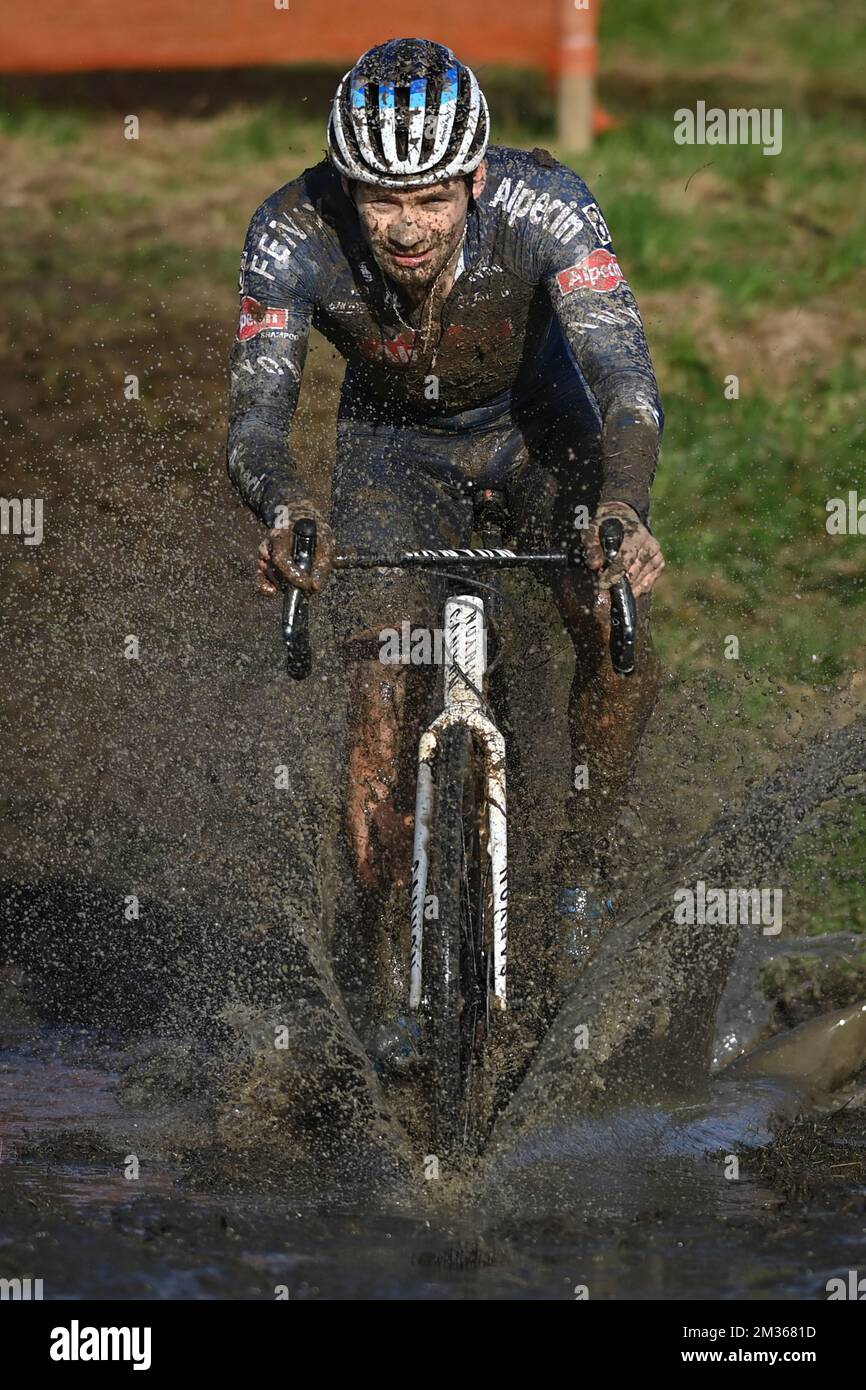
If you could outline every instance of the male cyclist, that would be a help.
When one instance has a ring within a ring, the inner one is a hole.
[[[649,489],[657,462],[662,413],[638,307],[620,269],[602,213],[581,178],[547,153],[489,146],[489,110],[473,73],[446,48],[422,39],[397,39],[367,51],[339,84],[329,121],[327,158],[272,194],[253,214],[242,258],[240,323],[233,351],[228,469],[242,497],[269,530],[259,552],[260,587],[271,594],[286,583],[314,592],[326,584],[335,543],[376,552],[470,544],[474,498],[491,485],[507,497],[511,544],[524,548],[569,544],[580,529],[587,565],[556,576],[551,587],[578,658],[568,717],[574,765],[588,768],[589,786],[570,794],[563,851],[562,952],[566,956],[576,914],[594,911],[588,888],[597,851],[622,807],[633,757],[653,702],[656,677],[647,635],[650,592],[665,563],[648,525]],[[406,572],[339,587],[341,634],[352,669],[348,826],[360,887],[374,896],[411,868],[411,817],[397,790],[417,747],[420,710],[418,667],[381,664],[379,634],[408,616],[414,626],[435,627],[441,618],[435,581]],[[311,323],[335,346],[348,363],[340,403],[330,522],[308,500],[288,449],[287,436],[298,399]],[[610,584],[627,571],[637,599],[644,644],[636,677],[616,677],[607,652]],[[310,516],[318,523],[318,550],[309,576],[293,565],[293,525]],[[598,526],[610,515],[621,519],[626,536],[618,557],[604,572]]]

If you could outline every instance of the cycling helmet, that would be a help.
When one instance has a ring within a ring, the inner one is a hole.
[[[365,52],[340,82],[334,99],[328,129],[328,155],[339,172],[349,179],[391,187],[421,187],[474,171],[483,158],[489,138],[489,112],[474,73],[457,59],[451,50],[430,40],[416,39],[392,39]]]

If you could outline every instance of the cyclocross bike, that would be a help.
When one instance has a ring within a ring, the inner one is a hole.
[[[487,697],[487,616],[483,599],[474,593],[457,593],[444,602],[443,708],[421,735],[418,753],[411,911],[410,1010],[425,1017],[423,1049],[429,1063],[435,1142],[441,1153],[459,1151],[466,1139],[473,1084],[496,1013],[507,1008],[507,925],[508,891],[505,742]],[[517,567],[549,570],[581,563],[579,551],[519,554],[500,545],[507,515],[502,495],[487,487],[476,498],[474,530],[482,541],[482,548],[424,550],[385,555],[354,553],[335,557],[332,569],[456,569],[463,573]],[[636,605],[627,577],[611,588],[611,658],[616,671],[625,677],[635,670]],[[289,675],[304,680],[312,666],[306,595],[296,588],[286,588],[282,623]],[[295,525],[294,560],[300,569],[309,570],[315,553],[315,522],[303,520]],[[624,538],[622,523],[612,518],[603,523],[599,535],[608,562],[616,556]],[[438,912],[432,921],[425,920],[425,907],[433,893]]]

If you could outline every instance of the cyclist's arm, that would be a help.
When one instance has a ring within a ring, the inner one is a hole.
[[[542,224],[537,234],[538,273],[545,285],[571,351],[594,396],[601,414],[604,472],[600,502],[621,501],[630,504],[645,523],[649,507],[649,491],[657,464],[664,417],[640,315],[633,293],[623,278],[606,224],[588,188],[578,176],[560,164],[555,166],[556,197],[575,206],[576,231],[559,239]]]
[[[276,507],[299,499],[305,493],[288,450],[288,432],[297,406],[314,303],[316,268],[309,235],[296,214],[282,220],[275,199],[269,199],[254,214],[248,232],[241,264],[239,325],[230,358],[231,382],[227,461],[229,474],[240,495],[267,527],[274,527]]]

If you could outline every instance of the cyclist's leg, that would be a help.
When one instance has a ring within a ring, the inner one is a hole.
[[[638,598],[638,638],[635,675],[623,678],[614,672],[609,655],[610,608],[607,594],[596,594],[592,574],[581,567],[553,576],[550,587],[575,650],[575,668],[568,709],[572,762],[572,786],[565,809],[567,831],[563,839],[564,881],[579,882],[579,874],[592,867],[630,796],[630,782],[637,750],[655,701],[659,670],[650,635],[650,595]],[[560,410],[531,441],[531,460],[517,490],[516,508],[521,535],[536,544],[549,543],[559,548],[569,543],[576,507],[585,505],[591,517],[597,505],[601,482],[598,437],[586,432],[586,415],[581,401],[577,411]],[[581,768],[589,775],[584,789]]]
[[[575,789],[583,784],[582,768],[587,769],[586,791],[572,790],[565,805],[568,837],[565,843],[570,862],[565,875],[572,878],[581,865],[592,864],[607,842],[613,826],[632,797],[631,781],[637,750],[655,702],[658,683],[658,668],[650,633],[651,594],[638,598],[638,633],[635,674],[626,678],[615,673],[609,655],[610,619],[609,594],[595,595],[588,571],[570,573],[553,581],[552,590],[575,650],[575,672],[569,699],[569,726],[572,754],[572,776]]]
[[[430,668],[385,667],[375,658],[369,659],[371,636],[361,632],[347,647],[351,657],[349,743],[346,825],[359,885],[365,892],[380,896],[391,887],[405,887],[411,879],[412,813],[408,795],[412,780],[411,770],[430,695]]]
[[[412,773],[420,732],[427,719],[438,667],[391,661],[383,633],[400,634],[403,625],[433,629],[441,622],[442,582],[418,572],[371,572],[341,577],[335,621],[349,667],[349,772],[347,802],[347,831],[360,887],[375,896],[411,878],[414,780]],[[466,543],[470,509],[465,501],[443,492],[433,478],[413,466],[425,444],[418,431],[351,418],[338,423],[338,466],[335,477],[332,524],[340,545],[380,552]]]

